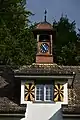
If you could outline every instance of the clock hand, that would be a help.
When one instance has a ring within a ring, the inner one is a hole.
[[[48,50],[47,49],[45,45],[45,43],[43,46],[44,50]]]

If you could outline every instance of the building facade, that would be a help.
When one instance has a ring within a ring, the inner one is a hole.
[[[53,51],[54,53],[53,47],[53,43],[55,39],[55,31],[51,24],[47,22],[45,17],[45,21],[43,22],[38,23],[33,31],[35,39],[36,39],[37,43],[37,47],[36,62],[31,65],[23,66],[16,70],[11,69],[9,66],[0,66],[0,90],[1,88],[0,97],[0,119],[11,119],[20,120],[18,119],[25,120],[75,120],[79,120],[80,118],[80,94],[79,90],[80,80],[80,66],[60,66],[55,63],[54,62],[54,58]]]

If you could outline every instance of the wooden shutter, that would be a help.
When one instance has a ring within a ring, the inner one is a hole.
[[[26,83],[25,84],[25,101],[34,101],[35,95],[35,87],[34,82],[28,82]]]
[[[54,89],[54,102],[63,102],[64,100],[64,86],[60,84],[55,84]]]

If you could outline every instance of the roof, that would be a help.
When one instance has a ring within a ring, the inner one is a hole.
[[[53,27],[50,23],[46,22],[41,22],[37,23],[37,24],[35,28],[37,30],[53,30]]]
[[[23,117],[25,114],[26,109],[26,105],[20,105],[20,95],[19,97],[20,93],[20,88],[18,85],[16,88],[17,83],[14,78],[14,74],[11,68],[12,67],[6,66],[0,66],[0,116],[4,114],[6,115],[10,114],[8,115],[13,115],[14,113],[14,116]],[[18,84],[20,85],[19,81]],[[18,86],[18,90],[17,88]]]
[[[2,97],[0,97],[0,114],[8,114],[6,113],[13,114],[11,113],[16,114],[23,114],[24,115],[25,114],[25,110],[26,106],[24,105],[20,105],[13,102],[13,100],[11,100],[6,96]]]
[[[19,99],[21,98],[19,98],[20,92],[19,94],[20,90],[20,80],[18,80],[14,78],[14,74],[18,74],[19,72],[19,74],[23,73],[27,74],[31,73],[29,74],[40,74],[44,73],[45,75],[45,73],[52,74],[50,73],[58,75],[64,74],[68,75],[66,74],[72,75],[74,71],[76,75],[75,74],[75,79],[73,84],[73,88],[69,88],[68,90],[68,94],[69,98],[68,101],[68,105],[63,105],[62,107],[62,111],[64,115],[71,114],[80,114],[80,66],[60,66],[56,64],[31,64],[33,65],[23,66],[18,69],[14,70],[13,71],[10,67],[0,66],[0,76],[1,74],[0,81],[0,114],[3,113],[13,113],[17,114],[18,113],[25,114],[26,108],[26,107],[27,106],[18,104],[20,103]],[[18,88],[19,86],[19,90]]]
[[[72,114],[73,117],[79,117],[80,119],[80,66],[68,66],[68,68],[72,69],[76,74],[75,79],[73,85],[73,89],[68,89],[68,97],[69,97],[68,101],[68,105],[63,105],[62,110],[65,117],[68,117]]]
[[[72,75],[73,73],[73,71],[71,69],[64,66],[60,66],[54,63],[52,64],[39,64],[33,63],[35,64],[20,67],[19,69],[15,70],[14,71],[15,74],[21,73],[19,74],[23,73],[29,75],[27,74],[31,75],[29,74],[33,75],[31,74],[38,75],[45,75],[43,74],[48,75],[46,74],[51,75],[69,75],[67,74]]]
[[[72,105],[74,106],[70,105],[62,105],[63,110],[62,108],[63,114],[67,114],[65,113],[70,114],[70,113],[73,114],[80,114],[80,105]]]

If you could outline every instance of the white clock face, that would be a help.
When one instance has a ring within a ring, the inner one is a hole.
[[[49,49],[49,47],[47,43],[42,43],[40,47],[40,51],[43,53],[47,53]]]

